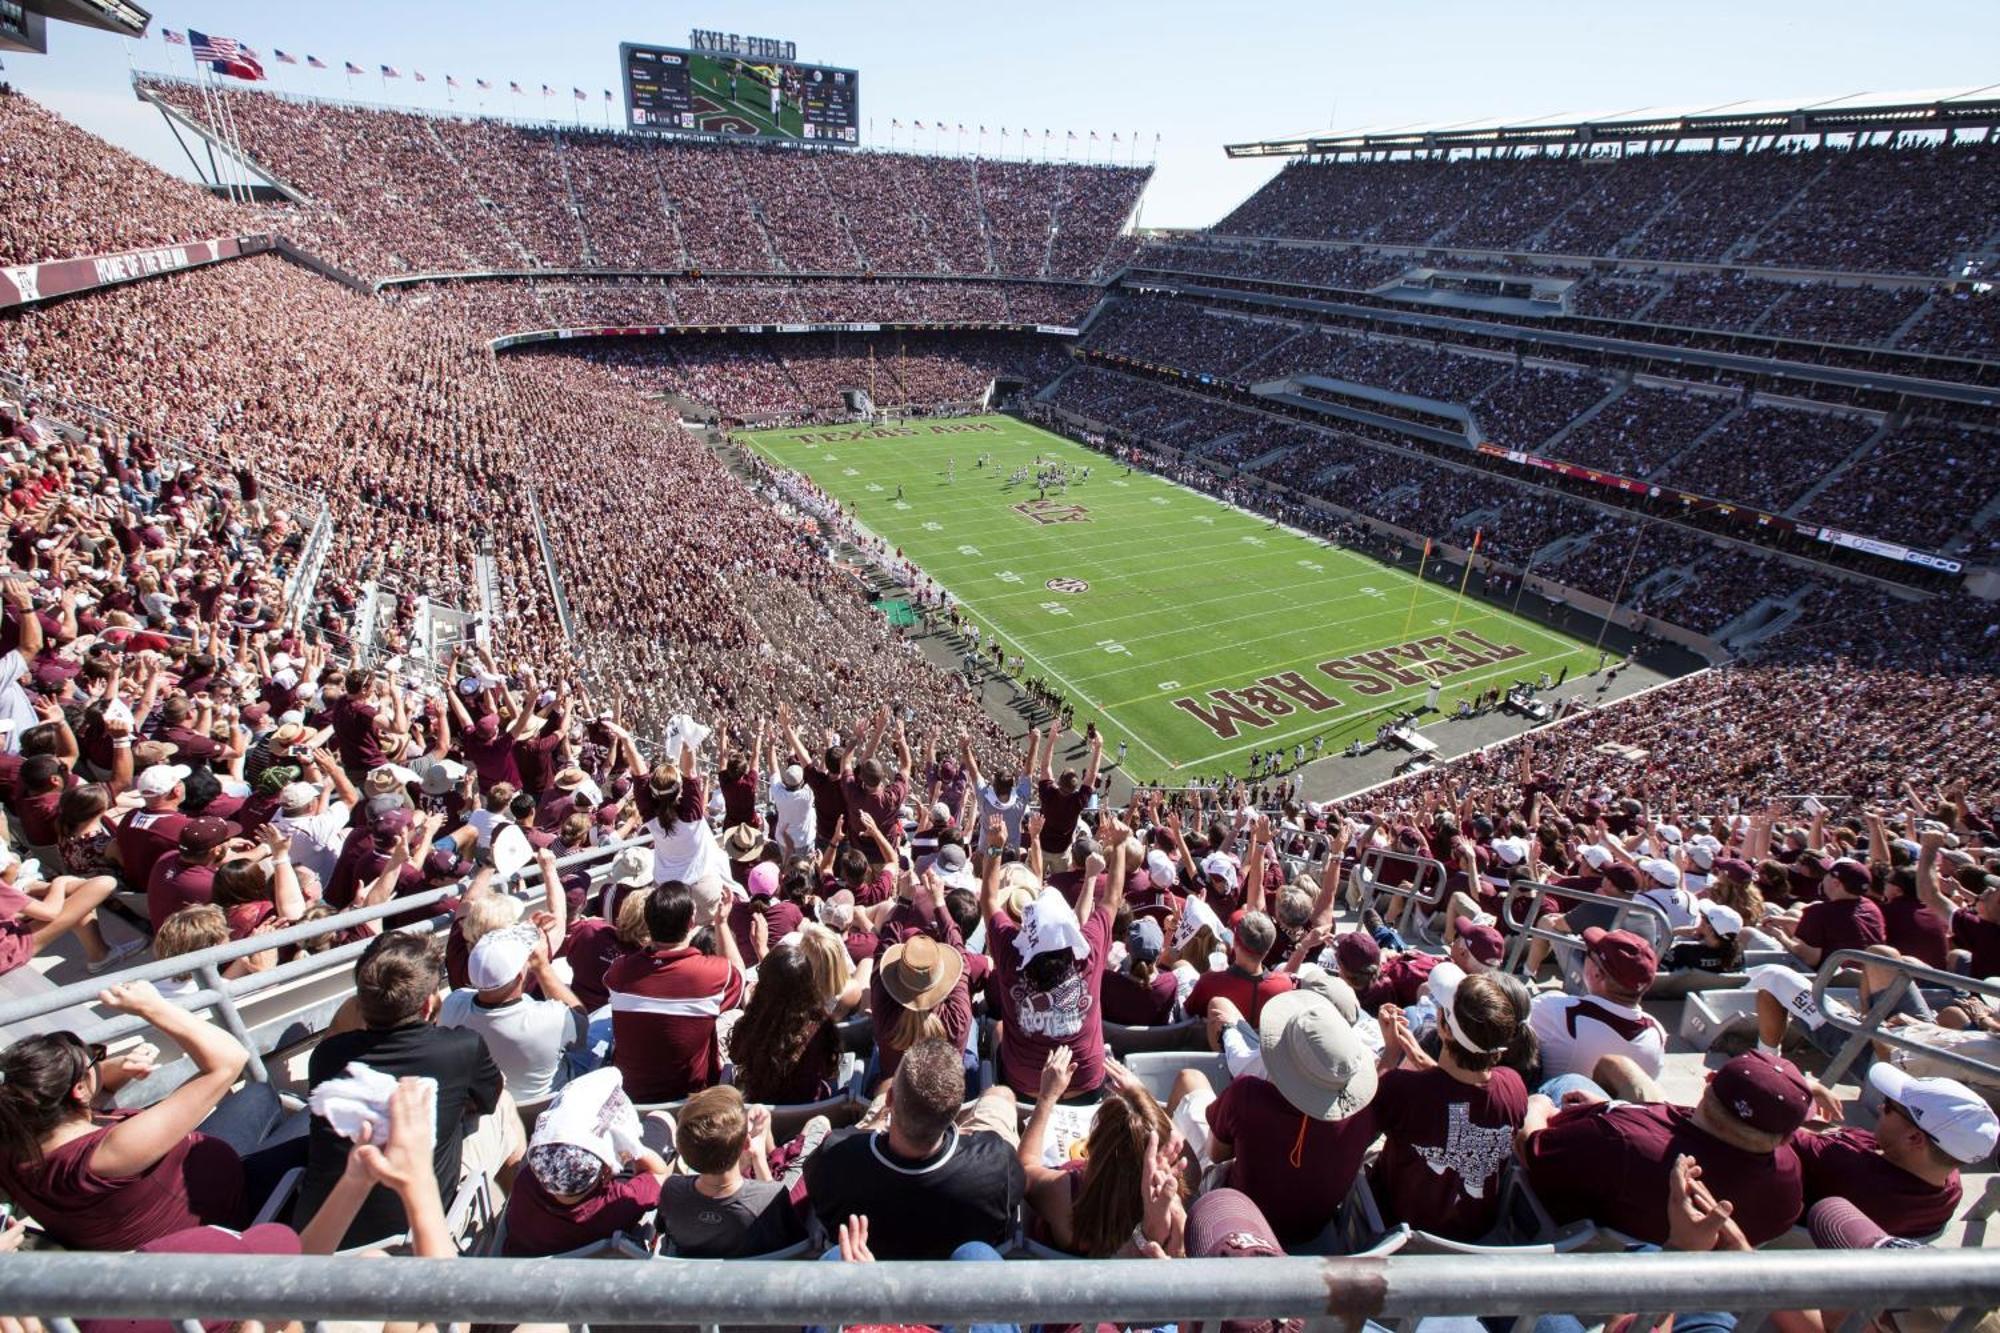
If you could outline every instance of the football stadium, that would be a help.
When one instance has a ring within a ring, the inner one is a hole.
[[[1996,16],[1970,3],[1732,14],[1725,50],[1689,15],[1557,6],[1564,23],[1292,4],[1213,26],[1171,6],[1018,7],[1032,50],[960,14],[768,3],[676,33],[632,7],[396,6],[4,0],[0,76],[0,807],[0,1333],[648,1328],[1484,1333],[2000,1333],[2000,340],[2000,87],[1983,78]],[[1314,78],[1270,80],[1273,33]]]

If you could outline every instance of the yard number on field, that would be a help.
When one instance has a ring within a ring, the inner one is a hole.
[[[1121,643],[1111,639],[1099,640],[1096,645],[1108,653],[1115,654],[1128,654],[1128,649]]]
[[[1042,610],[1054,616],[1066,616],[1070,614],[1069,610],[1063,603],[1055,601],[1046,601],[1040,604]]]
[[[1001,581],[1012,584],[1019,584],[1023,582],[1022,576],[1011,570],[1003,570],[996,573],[995,577]]]

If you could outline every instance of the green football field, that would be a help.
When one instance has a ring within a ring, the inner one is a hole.
[[[1075,730],[1094,720],[1107,737],[1107,764],[1126,740],[1125,771],[1139,781],[1245,771],[1250,752],[1322,741],[1327,754],[1374,733],[1386,712],[1424,701],[1435,679],[1445,713],[1466,693],[1595,664],[1588,645],[1363,556],[1301,536],[1006,416],[949,421],[791,429],[737,435],[777,464],[805,472],[871,531],[893,544],[951,594],[985,638],[1024,658],[1022,674],[1052,684],[1075,704]],[[1010,480],[1038,458],[1064,462],[1073,478],[1065,493]]]

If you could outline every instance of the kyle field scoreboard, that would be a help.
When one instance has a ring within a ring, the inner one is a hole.
[[[628,127],[637,132],[702,134],[729,137],[797,140],[838,145],[859,144],[859,92],[857,71],[746,55],[626,43],[620,46]]]

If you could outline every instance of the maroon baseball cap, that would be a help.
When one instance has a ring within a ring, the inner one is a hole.
[[[1658,961],[1653,947],[1636,934],[1625,930],[1609,931],[1593,927],[1582,932],[1582,939],[1587,950],[1612,981],[1629,990],[1642,992],[1650,987],[1657,973]]]
[[[1626,894],[1636,894],[1641,884],[1639,872],[1635,866],[1624,862],[1614,862],[1603,869],[1601,878],[1605,883]]]
[[[1816,878],[1823,877],[1831,871],[1834,863],[1832,859],[1815,853],[1808,853],[1799,857],[1793,866],[1793,872],[1812,875]]]
[[[1732,1058],[1713,1074],[1709,1086],[1723,1107],[1750,1128],[1781,1136],[1789,1135],[1805,1123],[1811,1107],[1810,1085],[1794,1064],[1785,1059],[1772,1057],[1759,1051],[1750,1051]]]
[[[233,822],[211,817],[204,817],[191,820],[183,826],[178,835],[177,844],[182,852],[205,852],[213,849],[240,835],[242,826]]]
[[[1851,893],[1859,894],[1866,891],[1870,882],[1870,875],[1866,866],[1851,858],[1843,857],[1833,862],[1828,872],[1835,878]]]
[[[455,880],[471,872],[474,864],[450,851],[434,850],[424,858],[422,869],[425,879],[438,879]]]
[[[1261,1258],[1282,1257],[1286,1254],[1264,1214],[1249,1197],[1236,1189],[1220,1188],[1199,1196],[1187,1211],[1185,1243],[1189,1258]],[[1302,1321],[1273,1319],[1238,1319],[1221,1321],[1221,1333],[1297,1333]],[[1197,1333],[1204,1325],[1195,1324]]]
[[[1345,971],[1362,971],[1380,966],[1381,948],[1373,936],[1361,931],[1351,931],[1337,937],[1335,941],[1335,954],[1337,966]]]
[[[1461,915],[1454,920],[1454,927],[1457,938],[1465,944],[1468,953],[1477,961],[1489,967],[1498,965],[1505,953],[1505,938],[1497,928],[1477,923],[1470,917]]]
[[[1755,877],[1755,868],[1745,860],[1733,856],[1716,859],[1712,867],[1713,874],[1724,876],[1740,883],[1749,884]]]

